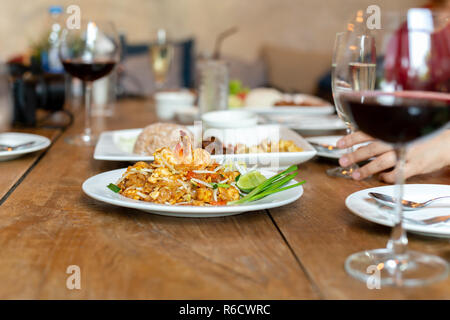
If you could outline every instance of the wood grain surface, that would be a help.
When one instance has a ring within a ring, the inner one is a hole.
[[[365,283],[356,281],[344,271],[344,261],[350,254],[369,249],[384,248],[389,238],[390,228],[371,223],[351,213],[345,206],[345,199],[352,193],[367,188],[384,185],[373,178],[362,182],[325,176],[325,170],[332,166],[321,163],[309,162],[300,166],[300,177],[306,180],[304,196],[292,205],[269,211],[271,215],[289,244],[293,249],[297,258],[308,272],[309,276],[319,289],[324,298],[331,299],[446,299],[450,298],[450,278],[444,281],[434,285],[413,289],[384,287],[380,290],[368,290]],[[450,249],[449,240],[414,235],[408,233],[410,249],[438,255],[450,261]],[[414,183],[435,183],[450,184],[450,168],[441,171],[433,177],[410,179]]]
[[[47,150],[48,149],[27,154],[11,161],[0,161],[0,171],[2,183],[0,185],[0,203],[2,202],[7,194],[18,182],[34,165]],[[49,138],[52,142],[61,134],[61,130],[57,129],[13,129],[10,131],[19,132],[23,132],[41,135]]]
[[[351,214],[344,205],[345,196],[364,188],[381,185],[376,179],[358,182],[328,177],[324,171],[333,164],[321,161],[311,161],[300,166],[300,177],[307,180],[304,196],[293,204],[280,208],[223,218],[200,219],[164,217],[104,204],[89,198],[82,193],[81,184],[86,178],[104,171],[125,167],[129,163],[93,161],[93,148],[75,147],[65,143],[62,137],[82,130],[81,115],[33,168],[0,207],[0,298],[53,299],[85,298],[90,299],[291,299],[402,299],[406,298],[429,299],[448,299],[450,295],[450,280],[419,289],[383,288],[379,290],[371,290],[345,273],[344,262],[347,256],[357,251],[385,246],[389,236],[389,229],[363,220]],[[93,121],[98,131],[142,127],[155,121],[152,101],[127,101],[119,103],[115,117]],[[411,248],[450,259],[450,241],[410,235]],[[66,270],[69,265],[78,265],[81,270],[81,290],[66,289]],[[450,184],[450,170],[446,169],[429,176],[416,178],[412,182]]]

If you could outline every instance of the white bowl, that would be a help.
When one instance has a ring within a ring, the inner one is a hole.
[[[209,112],[202,115],[202,120],[205,126],[209,128],[219,128],[223,129],[230,128],[239,128],[255,126],[257,125],[258,118],[256,114],[248,111],[234,110],[225,110],[223,111],[219,111]]]
[[[199,114],[199,109],[196,107],[187,107],[175,111],[175,116],[177,120],[181,123],[186,124],[192,124],[198,118]]]
[[[164,120],[169,120],[173,119],[177,110],[183,109],[187,107],[193,107],[195,98],[194,94],[188,91],[179,91],[177,92],[159,92],[154,95],[155,100],[156,104],[156,112],[159,119]]]

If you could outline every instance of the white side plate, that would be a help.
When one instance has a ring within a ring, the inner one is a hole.
[[[12,146],[34,141],[35,143],[31,146],[11,151],[0,151],[0,161],[5,161],[14,159],[26,154],[44,149],[48,147],[52,142],[47,138],[39,135],[24,133],[8,132],[6,133],[0,133],[0,144],[12,145]]]
[[[393,225],[393,209],[380,205],[367,194],[370,192],[376,192],[394,196],[394,186],[383,186],[362,190],[354,193],[347,197],[345,202],[348,209],[355,214],[366,220],[379,224],[392,227]],[[420,184],[406,184],[404,187],[404,199],[420,202],[436,197],[450,195],[450,185]],[[425,208],[412,211],[408,211],[404,212],[404,216],[411,219],[425,219],[438,216],[450,215],[450,199],[442,199],[431,204]],[[418,234],[437,237],[450,238],[450,221],[426,226],[404,221],[404,228],[409,231]]]

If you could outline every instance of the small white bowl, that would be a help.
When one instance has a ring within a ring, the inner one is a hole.
[[[194,94],[188,91],[179,91],[177,92],[159,92],[154,95],[156,106],[156,112],[159,119],[164,120],[170,120],[174,118],[176,111],[188,107],[193,107],[195,98]]]
[[[175,117],[180,123],[185,124],[190,124],[194,123],[194,121],[198,119],[199,113],[199,109],[196,107],[186,107],[175,111]]]
[[[223,111],[218,111],[210,112],[203,114],[201,118],[205,126],[209,128],[218,128],[222,129],[231,128],[240,128],[256,126],[258,121],[257,115],[253,113],[248,111],[234,110],[225,110]]]

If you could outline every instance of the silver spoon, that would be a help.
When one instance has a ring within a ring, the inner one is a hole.
[[[427,201],[421,203],[407,200],[402,200],[402,205],[404,210],[407,211],[415,210],[426,207],[427,206],[432,202],[441,199],[446,198],[450,198],[450,196],[442,196],[440,197],[434,198]],[[388,195],[382,194],[381,193],[369,192],[369,196],[370,196],[380,203],[387,206],[391,207],[395,207],[396,200],[395,198]]]

